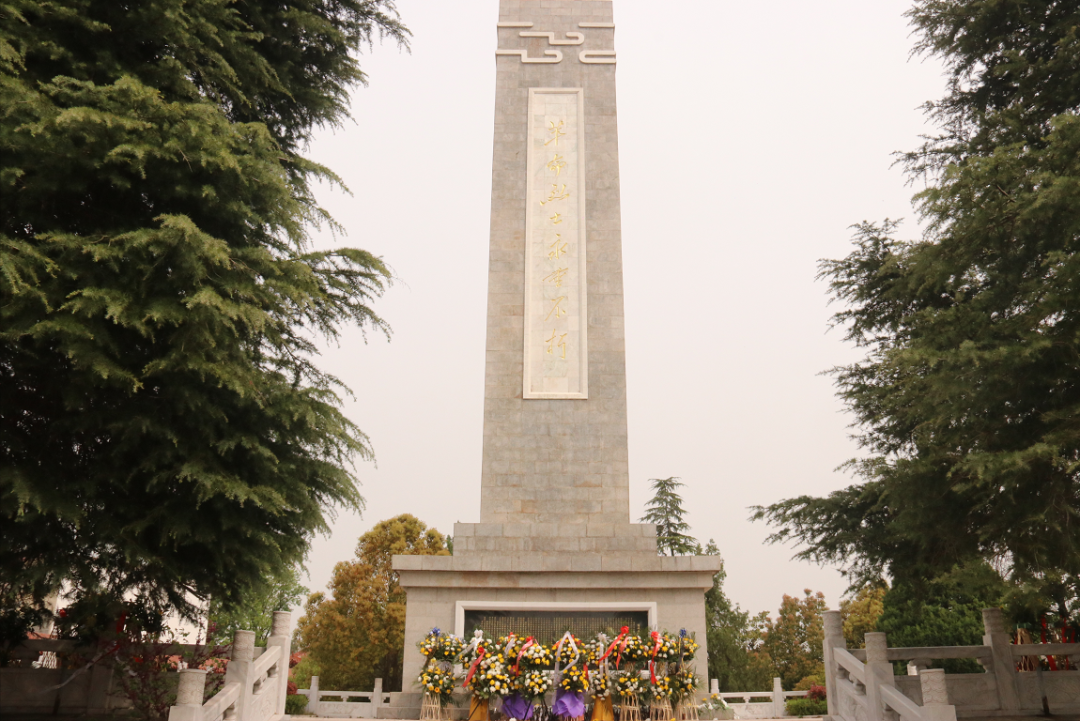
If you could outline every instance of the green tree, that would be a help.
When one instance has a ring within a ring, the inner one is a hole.
[[[1070,615],[1080,569],[1080,343],[1080,5],[1048,0],[918,0],[908,14],[919,36],[917,51],[942,58],[951,78],[944,98],[926,107],[942,131],[903,159],[912,178],[927,182],[915,199],[927,229],[922,240],[900,240],[895,222],[860,224],[856,232],[856,250],[845,259],[822,262],[821,273],[844,308],[835,317],[851,341],[868,351],[864,360],[835,370],[841,396],[855,416],[867,458],[850,463],[862,482],[821,498],[803,496],[757,510],[757,515],[780,527],[773,540],[794,539],[805,544],[800,557],[847,564],[857,583],[888,575],[901,584],[947,572],[955,563],[1002,558],[1015,581],[1040,586],[1061,615]]]
[[[780,677],[784,690],[793,690],[796,684],[808,676],[816,676],[823,673],[823,613],[827,608],[822,593],[805,589],[803,599],[784,595],[775,621],[764,612],[754,619],[755,631],[758,641],[752,653],[758,657],[757,667],[771,667],[776,676]]]
[[[840,609],[843,621],[843,632],[848,648],[865,648],[865,634],[877,630],[878,621],[884,611],[884,600],[889,588],[884,582],[867,584],[858,589],[854,595],[841,600]]]
[[[449,555],[444,536],[409,514],[404,514],[377,524],[359,539],[356,550],[356,560],[337,563],[329,587],[333,597],[318,592],[310,596],[296,632],[296,645],[307,652],[312,663],[320,669],[320,682],[324,688],[339,690],[370,690],[375,678],[382,677],[385,690],[401,690],[406,597],[391,566],[392,555]]]
[[[981,561],[967,566],[959,566],[933,580],[919,584],[905,582],[896,584],[884,595],[882,612],[876,630],[886,632],[889,646],[900,647],[944,646],[981,646],[984,631],[982,609],[1001,605],[1009,591],[1009,586],[993,568]],[[983,668],[973,659],[934,661],[933,667],[942,667],[951,673],[979,673]]]
[[[272,578],[266,586],[253,589],[240,597],[239,602],[229,608],[211,598],[208,622],[214,629],[215,637],[228,644],[237,630],[254,631],[257,645],[264,646],[270,634],[274,611],[286,611],[301,604],[310,591],[300,583],[299,575],[301,568],[295,565]]]
[[[708,651],[708,677],[717,680],[720,692],[771,689],[771,677],[767,668],[760,664],[752,664],[751,652],[754,648],[754,638],[749,614],[728,598],[723,590],[723,583],[726,578],[726,571],[722,568],[714,575],[712,588],[705,592],[705,604]],[[704,551],[705,555],[720,555],[714,540],[710,539]]]
[[[684,519],[686,512],[682,505],[683,501],[677,490],[685,485],[675,477],[664,479],[649,479],[654,495],[646,505],[645,514],[638,520],[656,525],[657,543],[659,553],[663,555],[665,551],[671,556],[695,554],[700,550],[700,544],[688,534],[690,527]]]
[[[0,576],[15,580],[15,596],[40,598],[63,582],[191,612],[190,595],[230,606],[276,572],[302,561],[313,533],[327,529],[325,510],[336,503],[358,509],[362,502],[349,464],[372,456],[368,440],[340,411],[341,384],[314,365],[318,337],[333,341],[344,323],[384,333],[388,328],[369,306],[390,279],[382,260],[360,250],[312,251],[308,229],[332,222],[313,200],[311,182],[337,178],[300,154],[315,128],[343,121],[350,89],[363,80],[357,50],[384,34],[403,45],[408,37],[389,0],[151,0],[135,4],[96,0],[4,0],[0,8],[0,257],[0,384],[5,390],[0,435]]]

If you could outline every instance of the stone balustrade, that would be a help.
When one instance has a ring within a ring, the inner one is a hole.
[[[291,648],[290,629],[290,614],[286,612],[274,612],[271,633],[263,653],[256,656],[254,632],[244,630],[237,631],[234,637],[224,685],[220,691],[203,703],[207,671],[196,669],[186,669],[179,671],[177,702],[170,710],[169,721],[271,721],[284,716],[288,676],[288,667]]]
[[[1080,644],[1033,644],[1015,645],[1006,631],[1000,609],[987,609],[983,611],[984,628],[983,645],[964,647],[921,647],[889,648],[885,633],[866,633],[866,648],[848,650],[844,641],[840,611],[826,611],[824,619],[825,634],[823,643],[829,715],[836,721],[884,721],[897,718],[901,721],[955,721],[958,711],[961,717],[1022,716],[1048,712],[1061,715],[1080,714]],[[1072,670],[1046,672],[1017,672],[1017,661],[1022,656],[1064,655],[1072,659]],[[975,674],[946,674],[943,670],[926,668],[932,660],[976,658],[986,670]],[[894,675],[893,663],[908,661],[908,675]]]

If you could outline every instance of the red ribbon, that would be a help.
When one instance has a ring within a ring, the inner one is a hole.
[[[534,637],[529,636],[518,653],[515,661],[514,672],[516,676],[519,673],[520,661],[526,649],[535,644]]]
[[[625,649],[627,641],[627,635],[629,630],[627,626],[623,626],[620,630],[620,633],[610,645],[604,655],[598,660],[602,661],[608,658],[617,645],[618,645],[622,642],[617,655],[616,663],[616,667],[618,670],[621,659],[621,652]]]
[[[654,642],[654,646],[649,663],[650,676],[652,684],[656,685],[655,666],[655,659],[661,644],[659,637],[659,633],[657,631],[653,631],[650,635]]]
[[[466,678],[461,688],[466,688],[471,681],[479,664],[485,655],[485,649],[481,646],[478,650],[478,655],[476,660],[471,665]]]

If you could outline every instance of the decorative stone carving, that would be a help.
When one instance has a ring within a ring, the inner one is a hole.
[[[270,636],[286,636],[290,635],[291,613],[287,611],[278,611],[273,613],[271,632]]]
[[[525,38],[544,37],[548,38],[548,44],[553,46],[566,45],[580,45],[584,43],[585,37],[583,33],[570,31],[565,33],[567,39],[556,39],[554,32],[529,31],[519,32],[519,37]]]
[[[578,58],[581,63],[586,64],[616,64],[616,54],[614,50],[600,50],[586,51],[584,50],[579,52]]]
[[[232,647],[231,659],[235,661],[245,661],[249,662],[253,660],[255,644],[255,636],[254,632],[245,630],[239,630],[234,635]]]
[[[181,705],[202,705],[205,688],[206,670],[192,669],[180,669],[176,704]]]
[[[564,55],[558,50],[544,50],[545,58],[537,58],[529,57],[526,49],[497,49],[495,54],[498,56],[519,56],[522,63],[560,63]]]
[[[941,706],[949,704],[945,673],[944,669],[924,669],[919,673],[923,704],[925,706]]]

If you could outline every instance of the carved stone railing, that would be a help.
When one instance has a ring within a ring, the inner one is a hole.
[[[1000,609],[986,609],[983,613],[985,634],[982,645],[963,647],[922,647],[888,648],[885,633],[866,634],[866,649],[846,650],[842,631],[842,620],[838,611],[825,612],[825,637],[823,645],[829,714],[835,718],[850,721],[858,718],[870,721],[884,721],[894,715],[905,721],[941,721],[955,718],[957,710],[968,716],[986,713],[1023,715],[1038,711],[1068,714],[1080,713],[1080,670],[1041,672],[1018,672],[1016,661],[1023,656],[1068,656],[1075,667],[1080,660],[1080,644],[1032,644],[1014,645],[1005,629]],[[985,669],[985,673],[945,675],[944,671],[926,669],[932,660],[975,658]],[[908,661],[908,676],[893,676],[893,662]]]
[[[307,713],[317,716],[331,718],[377,718],[378,710],[390,704],[390,694],[383,691],[383,682],[381,678],[375,678],[373,691],[336,691],[319,689],[319,676],[311,676],[310,688],[297,690],[298,694],[306,696],[308,700],[306,708]],[[341,699],[336,701],[326,699]]]
[[[832,682],[827,696],[830,716],[845,721],[884,721],[888,718],[897,718],[901,721],[956,721],[955,708],[948,704],[944,688],[944,671],[924,669],[918,674],[923,690],[923,705],[918,704],[896,689],[891,664],[887,658],[885,633],[867,633],[866,638],[865,662],[838,644],[828,646],[826,665],[827,680]],[[827,618],[827,633],[835,629],[836,617]],[[838,616],[840,612],[827,612]]]
[[[809,691],[782,691],[781,678],[773,678],[773,691],[751,692],[719,692],[717,679],[712,679],[711,683],[710,696],[717,696],[723,699],[735,713],[735,717],[739,719],[760,719],[781,718],[786,716],[786,699],[791,698],[808,696]]]
[[[180,670],[177,703],[170,710],[169,721],[275,721],[284,715],[290,651],[290,614],[286,612],[274,612],[272,630],[265,650],[256,658],[253,631],[237,631],[234,637],[224,685],[220,691],[203,703],[207,671],[191,669]]]

